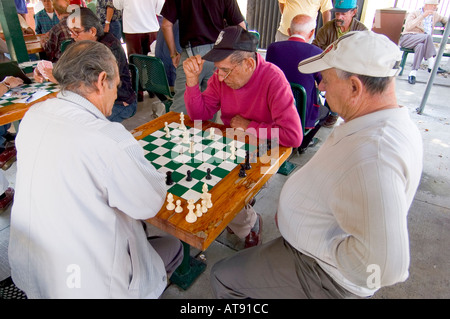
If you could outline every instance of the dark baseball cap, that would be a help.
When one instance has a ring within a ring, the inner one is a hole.
[[[203,56],[203,59],[208,61],[215,62],[222,61],[230,55],[235,51],[241,51],[256,52],[257,48],[258,40],[256,36],[244,29],[240,26],[231,26],[224,29],[220,32],[218,37],[212,49],[208,53]]]

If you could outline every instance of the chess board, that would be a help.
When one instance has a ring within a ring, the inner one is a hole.
[[[37,83],[25,84],[15,88],[13,88],[0,98],[0,107],[1,107],[17,103],[25,103],[26,98],[31,95],[35,94],[40,97],[55,92],[59,91],[59,86],[51,82],[46,82],[42,83]]]
[[[170,137],[166,137],[166,133],[163,127],[138,141],[144,149],[145,156],[157,170],[165,174],[167,171],[171,171],[174,184],[167,186],[167,191],[186,200],[193,199],[195,203],[199,200],[202,193],[202,187],[206,182],[209,191],[237,166],[245,161],[246,151],[248,150],[250,154],[255,154],[256,146],[239,141],[234,141],[236,149],[234,161],[230,159],[232,139],[223,136],[216,131],[210,139],[210,131],[203,131],[199,129],[191,127],[186,127],[190,135],[190,141],[194,141],[193,148],[194,153],[191,153],[190,144],[183,143],[183,130],[179,128],[180,123],[173,122],[168,124],[170,131]],[[192,181],[186,181],[187,171],[191,171]],[[211,179],[206,178],[208,167],[211,171]]]

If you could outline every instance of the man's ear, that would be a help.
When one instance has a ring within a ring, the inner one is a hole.
[[[95,84],[97,91],[97,92],[102,93],[108,84],[107,77],[107,75],[105,71],[102,71],[99,75],[97,80]]]
[[[364,86],[362,82],[357,75],[352,75],[349,79],[351,87],[351,97],[354,98],[358,98],[363,94]]]

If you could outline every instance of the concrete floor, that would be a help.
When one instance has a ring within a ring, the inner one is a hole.
[[[424,165],[422,179],[408,216],[411,254],[410,275],[407,281],[381,290],[372,297],[376,299],[391,298],[405,299],[410,298],[450,298],[450,251],[447,246],[450,241],[450,173],[449,169],[450,145],[450,111],[449,107],[450,95],[448,74],[438,75],[423,114],[417,114],[416,109],[420,104],[429,75],[425,70],[419,70],[416,85],[407,84],[407,76],[410,66],[408,61],[403,76],[397,78],[397,89],[398,103],[410,110],[410,114],[422,133],[424,144]],[[213,264],[243,248],[243,243],[234,236],[225,232],[204,252],[193,250],[190,255],[205,261],[207,265],[205,272],[186,291],[171,283],[160,298],[167,299],[212,299],[209,283],[209,273]],[[279,194],[284,183],[288,177],[276,173],[270,181],[269,186],[258,195],[255,209],[263,216],[263,240],[266,242],[279,236],[274,220]],[[9,221],[10,211],[0,214],[0,280],[9,276],[9,267],[7,263],[7,246],[9,235]],[[159,105],[158,101],[145,96],[145,101],[138,104],[138,111],[134,117],[123,122],[124,126],[130,130],[151,120],[154,113],[153,109]],[[320,144],[307,150],[305,154],[293,156],[290,161],[300,167],[306,163],[320,146]],[[16,164],[5,172],[14,188]],[[323,142],[330,133],[332,129],[322,128],[317,135]],[[447,60],[444,58],[440,66],[446,67]],[[154,233],[159,233],[159,229],[153,228]],[[162,113],[161,108],[156,113]]]

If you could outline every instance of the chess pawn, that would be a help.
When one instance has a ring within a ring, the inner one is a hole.
[[[184,210],[183,209],[181,206],[181,200],[177,200],[176,202],[176,206],[175,211],[176,213],[180,213]]]
[[[166,209],[169,210],[174,210],[175,208],[175,204],[173,203],[174,201],[173,195],[170,192],[167,197],[167,200],[168,204],[166,205]]]
[[[188,205],[188,209],[189,211],[185,218],[185,220],[189,223],[193,223],[197,220],[197,216],[194,212],[193,209],[194,211],[195,206],[192,204]]]
[[[197,204],[196,207],[196,211],[195,213],[197,217],[201,217],[203,215],[202,211],[201,204]]]
[[[201,207],[203,215],[204,214],[208,211],[207,204],[207,202],[204,198],[201,202]]]
[[[211,127],[210,130],[209,138],[210,140],[214,140],[215,135],[214,133],[214,129],[215,131],[214,127]]]

